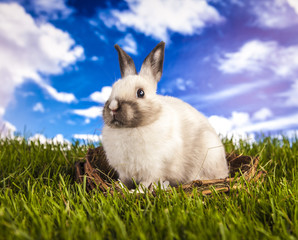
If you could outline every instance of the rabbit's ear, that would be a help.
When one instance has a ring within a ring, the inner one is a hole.
[[[155,47],[145,59],[143,63],[139,74],[143,76],[148,76],[154,79],[156,83],[159,81],[162,75],[163,67],[164,55],[165,43],[162,41]]]
[[[118,53],[118,55],[120,67],[121,74],[122,78],[123,78],[129,75],[133,75],[137,74],[136,68],[133,60],[132,59],[119,45],[115,44],[114,46]]]

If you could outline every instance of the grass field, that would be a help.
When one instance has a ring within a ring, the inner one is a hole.
[[[211,196],[204,196],[194,193],[194,197],[188,197],[182,192],[167,193],[161,190],[157,191],[157,198],[147,194],[142,198],[137,198],[135,194],[127,194],[126,199],[119,196],[105,196],[99,192],[86,193],[84,186],[74,182],[74,162],[82,158],[90,145],[80,145],[76,142],[69,148],[62,145],[28,143],[27,141],[9,140],[0,140],[0,239],[177,239],[298,239],[298,142],[297,138],[292,141],[286,138],[281,139],[266,137],[251,145],[243,141],[236,147],[231,140],[224,140],[226,150],[253,156],[260,155],[260,166],[268,172],[264,183],[252,183],[246,189],[234,190],[227,194],[215,193]]]

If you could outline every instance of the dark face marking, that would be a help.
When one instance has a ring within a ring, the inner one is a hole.
[[[119,107],[115,113],[112,116],[110,108],[109,110],[110,101],[106,101],[103,111],[103,117],[105,124],[112,128],[134,128],[144,126],[154,122],[158,119],[161,111],[161,106],[156,106],[151,102],[147,100],[146,105],[142,106],[136,102],[122,100],[118,100]]]

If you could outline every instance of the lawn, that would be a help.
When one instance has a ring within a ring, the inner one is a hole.
[[[133,194],[126,194],[125,198],[119,195],[105,195],[96,191],[87,193],[84,185],[77,184],[74,180],[74,163],[83,158],[88,148],[93,146],[89,144],[81,145],[75,142],[70,146],[49,144],[29,143],[25,140],[16,140],[0,139],[0,239],[178,239],[298,239],[298,138],[291,140],[287,138],[279,139],[271,137],[261,137],[258,141],[252,144],[242,141],[235,146],[230,139],[223,140],[228,153],[232,151],[241,154],[260,157],[260,167],[267,171],[264,181],[250,184],[246,187],[238,190],[232,190],[227,194],[214,192],[211,196],[203,196],[194,189],[193,196],[189,197],[181,191],[166,192],[158,189],[156,198],[148,193],[141,198]]]

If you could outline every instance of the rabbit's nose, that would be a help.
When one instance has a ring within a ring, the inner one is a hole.
[[[117,100],[113,99],[110,104],[109,107],[109,108],[112,112],[116,112],[119,108],[119,105]]]

